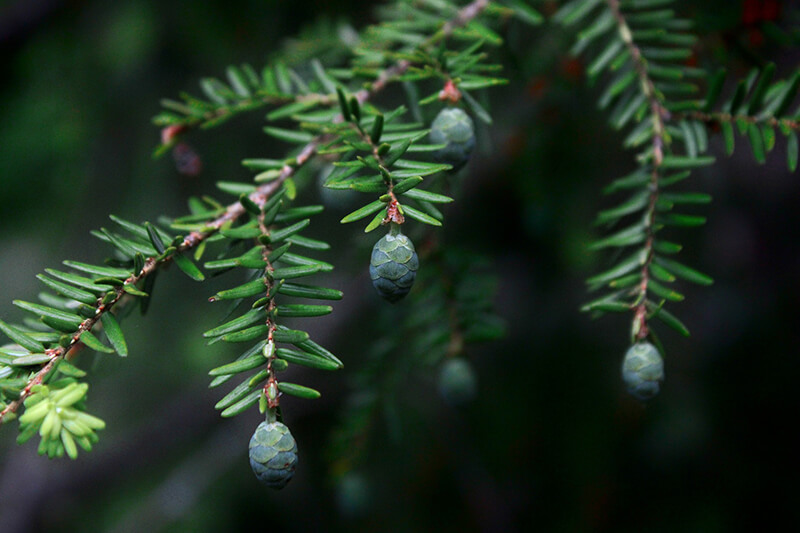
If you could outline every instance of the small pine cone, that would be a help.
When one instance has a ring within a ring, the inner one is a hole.
[[[444,362],[439,373],[438,386],[438,390],[447,403],[454,405],[462,405],[474,399],[477,391],[477,379],[472,367],[468,361],[462,358],[451,358]]]
[[[629,393],[641,400],[647,400],[659,393],[660,384],[664,379],[664,372],[663,361],[657,349],[651,343],[641,342],[630,347],[625,355],[622,367],[622,377]]]
[[[452,165],[452,171],[458,170],[466,164],[475,145],[475,138],[473,121],[461,108],[445,108],[437,116],[431,126],[430,139],[433,144],[446,144],[446,146],[433,154],[438,161]]]
[[[259,424],[249,443],[249,457],[251,466],[256,476],[261,482],[274,489],[281,489],[292,479],[297,463],[297,445],[287,426],[279,422],[268,422],[264,421]]]
[[[415,280],[419,262],[413,243],[408,237],[399,232],[399,228],[392,231],[377,242],[373,249],[370,264],[370,275],[374,286],[380,295],[389,302],[394,303],[403,298],[410,290]]]

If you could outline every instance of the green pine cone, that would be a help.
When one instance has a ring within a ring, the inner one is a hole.
[[[475,138],[473,121],[461,108],[445,108],[437,116],[431,126],[430,139],[433,144],[447,144],[444,148],[437,150],[433,155],[438,161],[452,165],[452,171],[456,171],[466,164],[475,145]]]
[[[370,276],[374,286],[382,297],[392,303],[399,301],[409,292],[415,280],[419,262],[413,243],[409,238],[401,233],[398,228],[393,228],[391,232],[377,242],[373,248],[370,264]]]
[[[298,459],[296,443],[287,426],[279,422],[268,422],[264,421],[259,424],[249,443],[249,458],[252,469],[259,481],[274,489],[281,489],[292,479]]]
[[[664,370],[663,361],[657,349],[651,344],[647,342],[640,342],[630,347],[625,355],[622,367],[622,377],[629,393],[641,400],[648,400],[655,396],[660,391],[660,384],[664,379]]]

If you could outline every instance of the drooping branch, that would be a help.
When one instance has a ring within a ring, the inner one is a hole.
[[[269,105],[289,107],[311,108],[318,105],[329,106],[337,104],[337,97],[333,91],[334,83],[331,79],[323,83],[325,92],[310,92],[305,86],[296,94],[291,94],[289,79],[299,77],[279,63],[274,69],[268,68],[265,72],[265,80],[270,75],[271,83],[259,81],[259,77],[249,65],[229,68],[227,73],[231,86],[227,86],[217,79],[209,78],[202,80],[201,87],[210,100],[203,101],[186,94],[182,95],[184,102],[169,99],[161,100],[165,112],[155,117],[154,123],[164,127],[162,131],[163,143],[156,152],[157,156],[176,144],[179,136],[196,127],[208,128],[223,122],[240,113],[257,110]],[[462,8],[449,20],[444,21],[434,34],[415,46],[416,51],[427,51],[451,36],[456,29],[465,26],[484,11],[489,5],[489,0],[475,0]],[[408,59],[394,59],[392,65],[378,73],[377,77],[367,87],[356,92],[355,96],[359,103],[364,103],[373,94],[405,73],[414,63]],[[313,67],[325,76],[324,69],[318,62]],[[386,57],[392,60],[394,55],[387,53]]]
[[[172,255],[160,259],[153,257],[146,259],[143,267],[139,273],[131,276],[121,285],[113,289],[113,296],[99,298],[95,308],[95,315],[83,321],[65,346],[60,346],[46,350],[46,354],[50,355],[50,360],[38,371],[34,374],[20,394],[18,399],[8,404],[0,413],[0,423],[2,423],[6,415],[17,411],[24,401],[30,394],[34,386],[42,383],[44,378],[54,369],[59,361],[67,356],[67,354],[81,342],[81,336],[86,332],[90,332],[104,314],[109,312],[120,300],[126,293],[125,286],[133,286],[165,264],[172,260]],[[189,248],[182,245],[180,249]]]
[[[648,67],[640,48],[634,41],[632,32],[621,10],[619,0],[606,0],[615,19],[620,37],[629,53],[643,94],[649,107],[652,133],[652,148],[648,203],[644,219],[645,240],[644,249],[645,258],[640,270],[641,276],[638,288],[639,294],[634,307],[634,336],[638,339],[645,339],[649,333],[647,322],[647,296],[650,278],[650,267],[654,254],[655,226],[656,205],[659,197],[659,179],[661,175],[665,146],[669,145],[669,138],[666,133],[665,121],[670,118],[670,114],[659,97],[654,83],[648,72]]]
[[[31,394],[34,387],[45,379],[70,352],[80,344],[82,335],[92,330],[105,313],[109,313],[126,293],[125,288],[133,286],[146,278],[171,261],[175,253],[181,253],[194,249],[225,226],[238,220],[245,212],[243,204],[237,201],[229,205],[220,216],[206,223],[203,231],[191,231],[183,240],[172,254],[148,257],[140,271],[131,276],[105,296],[98,299],[92,317],[83,320],[66,344],[45,351],[50,357],[49,361],[31,376],[17,399],[9,403],[0,413],[0,424],[7,420],[7,415],[17,412]],[[324,140],[324,136],[317,136],[305,145],[291,163],[283,165],[278,178],[259,186],[248,198],[259,207],[263,207],[267,201],[284,183],[313,158]],[[461,27],[479,15],[488,5],[488,0],[475,0],[460,10],[453,19],[445,23],[437,33],[420,46],[427,47],[451,35],[455,28]],[[401,60],[382,71],[370,86],[355,93],[355,98],[362,104],[380,92],[390,83],[395,81],[411,67],[412,63],[406,60]],[[340,115],[336,120],[339,122],[343,120]]]

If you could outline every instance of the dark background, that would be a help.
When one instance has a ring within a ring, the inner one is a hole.
[[[324,393],[318,402],[286,399],[283,412],[300,445],[301,463],[294,481],[280,493],[268,490],[252,479],[245,447],[260,416],[255,412],[222,421],[212,408],[220,393],[207,389],[207,371],[239,353],[221,346],[206,347],[200,333],[216,324],[223,312],[204,302],[222,285],[216,279],[200,287],[173,270],[160,277],[150,313],[124,322],[131,353],[127,359],[87,356],[78,363],[90,372],[89,409],[108,422],[96,450],[73,461],[40,459],[33,444],[15,446],[15,423],[0,434],[0,531],[233,531],[251,527],[273,531],[747,531],[798,519],[797,438],[789,436],[798,419],[800,257],[798,176],[787,173],[782,140],[763,167],[753,163],[747,144],[740,141],[732,158],[723,157],[718,136],[710,143],[719,163],[694,175],[685,188],[712,193],[716,201],[702,211],[710,220],[700,231],[672,233],[687,246],[680,257],[716,279],[710,288],[683,287],[687,300],[672,307],[694,333],[688,340],[663,329],[667,378],[660,396],[645,406],[624,394],[618,368],[627,344],[629,316],[592,321],[577,310],[587,297],[582,280],[606,265],[607,257],[586,252],[595,213],[613,200],[599,197],[601,186],[631,170],[633,154],[620,150],[622,135],[609,129],[596,109],[598,90],[586,87],[581,62],[568,57],[571,36],[549,25],[533,30],[512,24],[501,54],[512,84],[492,94],[495,125],[479,129],[479,149],[464,178],[464,198],[449,211],[443,239],[491,257],[500,278],[496,304],[509,327],[505,341],[467,348],[480,379],[479,399],[460,410],[445,406],[435,393],[432,376],[424,368],[402,388],[409,402],[401,437],[392,439],[383,424],[373,429],[368,458],[345,488],[331,474],[330,434],[340,422],[351,370],[356,372],[373,333],[368,320],[380,305],[365,276],[369,241],[356,227],[339,228],[336,207],[315,222],[316,236],[333,240],[336,271],[326,281],[347,293],[328,318],[313,321],[311,333],[346,362],[339,374],[306,373],[299,379]],[[223,74],[226,64],[249,62],[259,67],[300,30],[319,38],[319,28],[350,20],[357,27],[373,20],[370,1],[265,2],[237,0],[205,1],[0,1],[0,317],[21,318],[11,299],[33,299],[40,288],[34,274],[65,259],[101,261],[108,249],[87,232],[109,224],[108,213],[139,221],[183,214],[188,195],[214,193],[214,180],[249,180],[240,158],[281,156],[261,132],[261,112],[188,139],[203,159],[203,172],[194,178],[177,174],[171,158],[151,159],[160,132],[149,123],[161,98],[196,90],[199,77]],[[796,43],[774,28],[799,27],[790,2],[679,2],[679,10],[699,21],[698,65],[726,65],[736,80],[769,57],[784,76],[799,63]]]

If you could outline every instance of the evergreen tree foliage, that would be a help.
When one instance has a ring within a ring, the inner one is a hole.
[[[628,172],[610,179],[603,190],[615,203],[598,211],[589,250],[601,253],[606,265],[586,280],[590,301],[581,308],[593,317],[623,313],[631,328],[620,332],[630,347],[622,363],[622,380],[630,393],[644,402],[669,385],[670,349],[656,331],[662,325],[688,337],[690,325],[678,317],[685,284],[712,285],[712,277],[682,260],[679,240],[707,222],[702,210],[712,197],[690,183],[698,170],[715,164],[711,138],[721,132],[727,156],[748,145],[755,161],[764,164],[775,147],[785,143],[786,167],[794,173],[798,165],[800,69],[778,77],[776,65],[769,62],[738,81],[721,66],[712,72],[689,61],[698,54],[693,25],[669,0],[571,0],[556,3],[519,0],[399,0],[378,6],[375,23],[362,28],[350,41],[301,38],[264,66],[236,63],[219,76],[200,79],[199,90],[163,100],[153,123],[162,131],[155,158],[172,153],[183,172],[193,173],[199,165],[185,139],[247,115],[264,116],[265,151],[240,162],[252,175],[250,182],[218,181],[219,196],[192,196],[185,215],[135,222],[111,214],[109,225],[93,232],[111,254],[101,265],[74,258],[37,276],[44,286],[36,301],[13,300],[25,314],[21,321],[0,320],[6,343],[0,347],[0,423],[18,422],[19,444],[37,437],[40,455],[75,458],[97,446],[107,422],[93,415],[83,351],[130,356],[125,321],[130,312],[147,312],[160,273],[171,265],[195,282],[222,279],[226,286],[206,296],[220,323],[203,334],[211,351],[219,342],[241,346],[238,357],[209,369],[210,387],[221,391],[215,407],[225,419],[256,409],[265,417],[250,441],[250,461],[257,477],[272,488],[283,488],[304,463],[297,457],[323,445],[293,437],[283,418],[283,397],[319,400],[325,388],[284,380],[281,375],[294,365],[329,372],[327,380],[346,379],[354,388],[328,443],[334,477],[345,487],[358,487],[376,418],[399,408],[397,391],[427,368],[438,378],[431,384],[451,406],[481,400],[480,379],[469,360],[467,347],[504,337],[505,325],[493,303],[497,279],[489,257],[447,243],[447,206],[466,197],[472,161],[493,121],[492,92],[499,86],[517,84],[508,73],[507,32],[536,30],[545,24],[561,27],[574,38],[570,53],[582,60],[596,103],[630,155]],[[364,364],[352,369],[345,354],[335,354],[312,338],[314,319],[335,312],[344,292],[326,285],[325,276],[343,258],[357,255],[379,295],[390,302],[372,318],[386,334],[363,342]],[[358,199],[340,221],[374,237],[372,252],[315,239],[315,219],[325,208],[313,202],[319,169],[324,169],[323,194]]]

